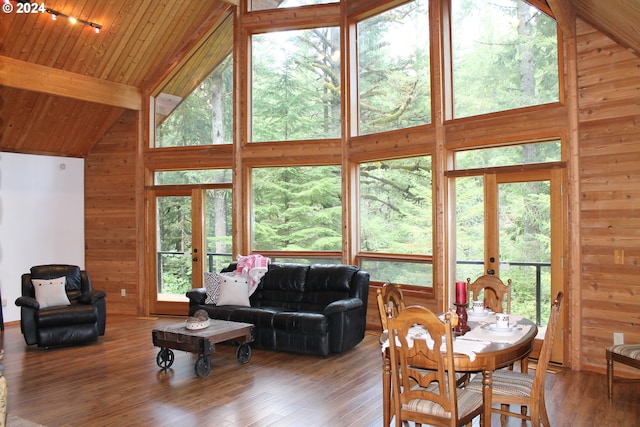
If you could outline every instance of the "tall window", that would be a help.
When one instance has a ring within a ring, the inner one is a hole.
[[[269,250],[302,252],[325,251],[340,253],[342,246],[342,218],[341,169],[337,166],[319,166],[317,167],[281,167],[253,169],[252,182],[253,206],[253,251]]]
[[[523,0],[498,0],[487,2],[468,0],[452,0],[453,81],[454,87],[454,117],[457,118],[559,101],[558,46],[557,26],[555,21]]]
[[[431,256],[432,252],[432,175],[431,156],[363,163],[360,167],[360,238],[361,264],[371,275],[373,280],[427,286],[432,286]],[[375,255],[384,255],[384,260]]]
[[[287,0],[275,1],[253,0],[249,0],[250,11],[255,11],[279,8],[286,8],[304,6],[318,4],[336,3],[340,0]]]
[[[184,99],[178,96],[162,93],[156,99],[156,126],[155,147],[193,146],[232,143],[233,133],[233,77],[232,56],[230,55],[219,65]]]
[[[258,34],[252,36],[252,107],[251,111],[252,129],[252,142],[338,138],[341,134],[340,53],[340,33],[338,27],[329,27]]]
[[[428,0],[416,0],[358,23],[358,94],[359,134],[368,134],[426,124],[431,122],[431,115],[429,53],[429,31]]]

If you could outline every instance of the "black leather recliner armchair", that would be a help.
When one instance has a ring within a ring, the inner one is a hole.
[[[21,307],[21,329],[27,345],[36,344],[40,347],[63,346],[95,341],[105,333],[106,319],[106,310],[105,291],[94,291],[88,273],[77,266],[60,264],[33,266],[28,273],[22,275],[22,296],[15,301],[16,305]],[[49,280],[64,277],[66,278],[65,289],[70,305],[61,305],[42,308],[36,298],[35,288],[32,279],[42,279]]]

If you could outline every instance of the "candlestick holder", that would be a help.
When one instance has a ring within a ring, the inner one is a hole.
[[[467,324],[468,317],[467,310],[468,304],[454,303],[456,307],[456,313],[458,316],[458,324],[452,329],[456,335],[463,335],[471,329]]]

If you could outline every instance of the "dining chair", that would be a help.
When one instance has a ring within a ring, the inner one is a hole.
[[[454,366],[451,314],[446,313],[444,323],[436,315],[425,307],[411,306],[401,311],[396,318],[388,318],[389,346],[392,375],[393,397],[394,401],[393,408],[397,427],[410,420],[417,424],[427,424],[439,426],[460,426],[470,423],[477,415],[482,418],[483,408],[482,392],[472,391],[465,388],[457,388],[455,370],[449,368]],[[429,335],[410,337],[410,330],[414,331],[417,326],[422,326]]]
[[[492,404],[496,403],[501,404],[500,408],[492,408],[492,412],[501,413],[501,423],[505,424],[506,416],[512,416],[531,421],[533,427],[545,426],[550,427],[550,424],[545,405],[545,385],[546,373],[549,362],[561,305],[563,298],[563,293],[559,292],[552,303],[551,311],[535,373],[534,375],[506,370],[499,370],[494,372],[492,378]],[[468,383],[467,389],[481,392],[483,388],[482,376],[478,375]],[[518,413],[509,411],[509,405],[513,404],[522,407],[528,407],[529,413],[525,411]],[[486,424],[491,424],[489,419]]]
[[[613,394],[613,382],[640,382],[640,379],[632,378],[622,378],[614,376],[614,361],[629,366],[640,369],[640,344],[621,344],[617,345],[614,345],[606,349],[608,398],[612,400]]]
[[[398,313],[405,308],[405,304],[401,289],[399,285],[391,283],[385,283],[382,288],[377,290],[377,303],[382,327],[383,331],[388,329],[387,320],[389,316],[388,310],[391,310],[392,317],[396,317]]]
[[[479,277],[472,283],[470,278],[467,278],[467,289],[471,294],[472,300],[477,300],[482,293],[485,307],[497,313],[505,313],[510,314],[511,306],[511,279],[507,279],[507,285],[499,278],[494,275],[484,275]],[[506,302],[506,311],[504,311],[504,305]]]

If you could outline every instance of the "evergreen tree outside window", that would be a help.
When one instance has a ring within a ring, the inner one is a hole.
[[[305,140],[339,138],[341,134],[340,51],[340,33],[338,27],[306,29],[257,34],[251,37],[252,49],[252,106],[251,110],[252,132],[251,140],[255,142]]]
[[[454,118],[465,117],[559,101],[558,44],[557,24],[554,20],[523,0],[497,0],[489,2],[470,0],[452,0],[452,17]]]
[[[360,236],[361,266],[371,274],[372,280],[385,281],[423,286],[432,286],[432,267],[429,259],[432,254],[432,165],[430,156],[372,162],[361,164],[359,181],[360,197]],[[372,255],[394,254],[399,260],[381,260]]]
[[[342,215],[341,170],[340,166],[318,166],[314,167],[288,167],[256,168],[252,171],[253,219],[252,251],[332,251],[339,253],[342,247]]]
[[[219,144],[231,144],[233,140],[233,78],[232,55],[229,55],[196,89],[184,99],[166,116],[156,115],[156,124],[155,147],[172,147],[195,146]]]
[[[431,122],[429,31],[428,0],[416,0],[362,21],[357,25],[358,37],[358,97],[359,131],[361,135],[427,124]]]

